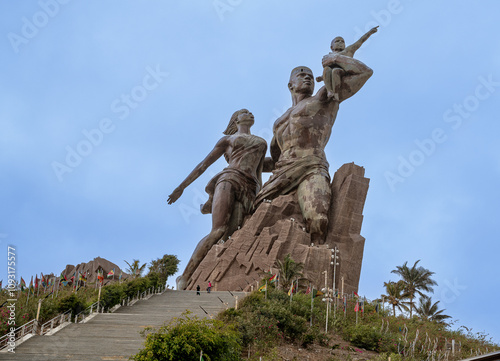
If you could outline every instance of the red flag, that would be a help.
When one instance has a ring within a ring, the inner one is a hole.
[[[36,290],[38,287],[39,281],[40,281],[37,276],[36,274],[35,279],[35,285],[34,286]]]
[[[359,302],[356,302],[356,304],[354,310],[356,312],[360,311],[359,310]]]
[[[311,291],[310,287],[308,287],[305,293],[305,294],[309,294]]]

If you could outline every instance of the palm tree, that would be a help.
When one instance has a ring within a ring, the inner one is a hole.
[[[285,289],[289,287],[291,283],[295,279],[303,276],[302,271],[304,267],[303,263],[298,263],[293,260],[288,253],[283,260],[284,261],[276,260],[276,266],[279,270],[280,281],[284,288]]]
[[[144,270],[146,266],[146,263],[145,263],[141,266],[139,266],[139,260],[134,259],[132,263],[133,264],[131,264],[126,261],[125,261],[129,267],[126,271],[130,274],[131,274],[133,278],[136,278],[141,277],[142,273]]]
[[[434,321],[440,323],[446,324],[443,320],[447,319],[452,317],[441,313],[446,310],[438,310],[438,303],[441,301],[438,301],[433,304],[431,298],[426,296],[421,296],[419,299],[419,305],[416,309],[416,313],[424,320]]]
[[[407,298],[408,294],[405,291],[405,285],[403,281],[396,282],[383,282],[386,289],[386,294],[381,295],[393,308],[393,315],[396,316],[396,307],[401,313],[403,310],[408,311],[408,308],[403,300]]]
[[[430,277],[435,273],[421,267],[421,266],[417,268],[417,264],[421,261],[419,260],[410,268],[408,267],[406,262],[401,266],[397,266],[396,269],[390,272],[400,275],[405,285],[405,290],[408,294],[409,301],[410,307],[410,318],[412,318],[412,311],[415,307],[413,300],[417,294],[424,297],[424,293],[422,291],[434,293],[433,286],[438,284]]]

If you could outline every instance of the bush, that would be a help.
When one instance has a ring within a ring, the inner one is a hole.
[[[116,283],[111,285],[108,285],[102,288],[101,293],[100,305],[103,307],[108,309],[116,305],[121,303],[121,302],[125,297],[124,287],[120,283]]]
[[[223,322],[219,320],[214,320],[200,319],[197,317],[190,317],[189,312],[185,312],[181,318],[175,319],[167,325],[161,327],[157,330],[146,335],[145,349],[140,350],[138,354],[132,356],[132,360],[139,361],[180,360],[199,360],[201,350],[206,361],[235,361],[240,360],[240,355],[241,349],[239,336],[236,330],[232,326],[228,326]]]
[[[64,297],[59,300],[57,308],[59,313],[60,313],[64,312],[71,308],[73,315],[75,315],[79,313],[85,309],[85,302],[79,297],[75,294],[71,294],[71,295]]]
[[[382,334],[379,330],[369,325],[358,325],[356,326],[350,326],[345,329],[345,335],[350,342],[355,346],[369,350],[380,352],[385,352],[390,351],[395,352],[396,350],[388,336],[386,334]]]
[[[152,287],[152,283],[150,279],[146,277],[140,277],[142,278],[137,278],[125,283],[124,285],[125,289],[125,297],[129,297],[131,298],[136,297],[139,292],[139,294],[141,293]]]

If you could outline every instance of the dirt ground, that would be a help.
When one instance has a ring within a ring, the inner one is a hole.
[[[283,361],[305,361],[309,360],[314,361],[360,361],[374,359],[378,354],[378,353],[350,346],[349,343],[343,340],[338,336],[333,336],[330,341],[328,347],[324,347],[317,345],[309,345],[306,349],[300,345],[285,345],[278,348],[281,357]]]

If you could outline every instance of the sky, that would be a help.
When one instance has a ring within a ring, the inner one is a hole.
[[[292,67],[309,66],[317,76],[322,72],[321,61],[334,37],[341,35],[350,45],[374,25],[380,29],[354,56],[373,69],[375,74],[355,96],[342,103],[326,150],[331,175],[345,162],[363,166],[370,181],[361,234],[366,238],[359,293],[372,300],[384,292],[383,283],[399,279],[390,271],[406,262],[430,269],[438,285],[432,297],[460,325],[489,334],[495,342],[500,342],[498,299],[500,295],[498,261],[500,250],[498,233],[499,209],[500,153],[498,107],[500,96],[500,34],[497,21],[500,5],[496,0],[477,2],[391,0],[351,1],[282,1],[217,0],[213,1],[43,0],[37,1],[4,1],[0,3],[0,252],[0,278],[6,283],[8,246],[16,248],[16,278],[60,272],[67,266],[103,257],[123,268],[135,258],[144,263],[171,253],[180,258],[179,273],[167,281],[172,286],[200,240],[210,231],[211,218],[198,212],[207,197],[204,188],[211,177],[226,166],[221,158],[191,185],[174,205],[167,205],[167,197],[214,146],[235,110],[247,108],[256,116],[252,132],[270,141],[273,121],[292,105],[287,83]]]

